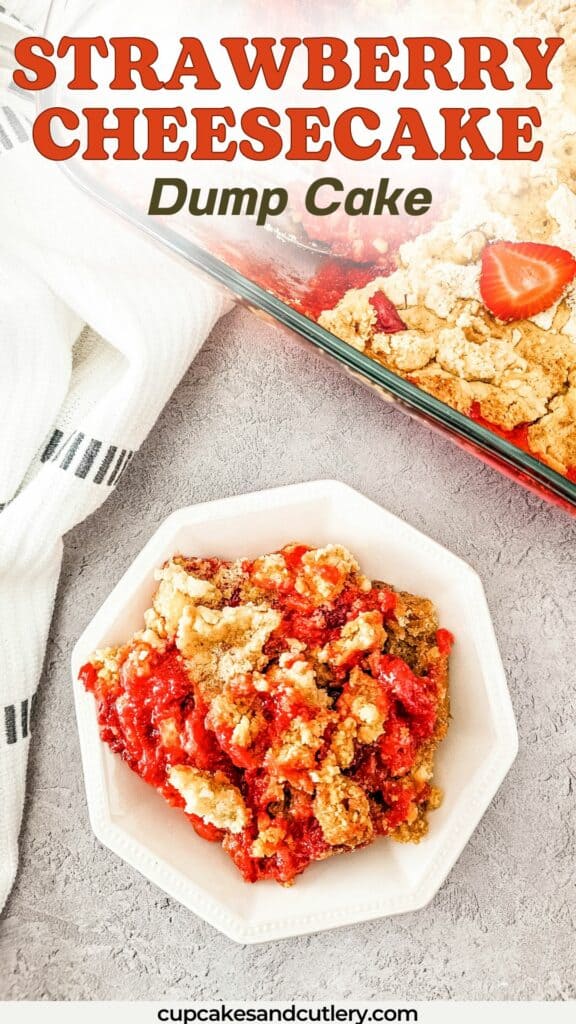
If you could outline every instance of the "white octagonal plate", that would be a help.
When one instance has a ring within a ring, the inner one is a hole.
[[[91,826],[99,840],[169,894],[235,941],[251,944],[420,909],[433,898],[456,861],[509,770],[517,751],[517,734],[506,681],[481,581],[469,565],[341,482],[319,481],[211,502],[175,512],[159,528],[82,635],[73,653],[73,680]],[[430,815],[430,834],[418,845],[404,846],[382,838],[370,847],[311,866],[291,889],[269,882],[247,885],[222,849],[199,838],[182,812],[171,808],[100,741],[93,698],[77,682],[78,670],[96,648],[122,643],[140,627],[154,589],[153,570],[174,553],[228,558],[251,557],[280,548],[295,539],[316,546],[339,542],[353,551],[366,575],[392,583],[395,587],[432,598],[439,609],[441,624],[457,636],[451,664],[452,725],[438,752],[436,780],[446,794],[441,808]]]

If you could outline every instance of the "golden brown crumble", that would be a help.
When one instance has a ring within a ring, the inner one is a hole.
[[[325,310],[319,317],[320,324],[346,342],[459,411],[497,428],[565,476],[576,472],[576,288],[572,285],[559,303],[531,319],[502,323],[482,304],[479,287],[481,253],[487,244],[496,240],[538,242],[559,246],[576,254],[576,135],[566,127],[576,114],[576,9],[572,3],[554,7],[536,0],[528,6],[533,17],[547,20],[551,34],[562,35],[565,43],[560,53],[563,83],[547,98],[561,97],[560,104],[548,113],[547,122],[558,127],[559,138],[549,140],[542,163],[522,168],[484,196],[460,197],[441,221],[424,234],[400,247],[397,267],[390,275],[378,277],[363,288],[351,288],[333,308]],[[379,331],[377,311],[370,300],[381,290],[395,306],[407,329],[390,335]]]
[[[388,584],[370,582],[350,553],[339,544],[318,548],[294,544],[249,562],[174,557],[156,573],[157,589],[143,629],[124,647],[97,652],[81,673],[86,686],[96,694],[102,738],[170,802],[182,808],[202,837],[220,841],[249,882],[269,877],[288,885],[310,862],[365,845],[379,835],[417,843],[427,831],[427,814],[440,799],[432,783],[435,751],[448,726],[448,658],[452,637],[439,628],[435,607],[426,599],[395,591]]]

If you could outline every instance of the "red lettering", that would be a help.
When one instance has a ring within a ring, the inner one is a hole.
[[[85,108],[82,112],[86,120],[87,130],[87,146],[82,155],[82,159],[98,161],[109,159],[109,154],[104,145],[104,140],[113,140],[118,143],[113,154],[113,159],[123,161],[136,160],[140,157],[134,145],[135,121],[139,114],[138,108],[115,108],[111,111],[105,108]],[[104,123],[111,116],[116,117],[116,124],[109,126]]]
[[[508,48],[503,41],[491,37],[472,37],[459,39],[464,51],[465,73],[460,85],[460,89],[473,90],[482,90],[486,88],[483,75],[487,74],[494,89],[503,91],[513,88],[514,83],[510,80],[502,68],[508,58]],[[482,57],[482,50],[488,50],[487,56]]]
[[[413,160],[436,160],[438,155],[432,144],[419,111],[413,108],[400,108],[398,112],[399,116],[398,123],[389,147],[382,155],[384,161],[401,159],[401,149],[408,147],[414,149]]]
[[[303,88],[309,90],[336,90],[345,88],[350,82],[352,77],[352,72],[346,60],[348,52],[348,46],[344,40],[332,37],[326,38],[305,38],[303,41],[308,50],[308,60],[309,74]],[[332,73],[331,78],[326,82],[325,73],[326,69],[330,69]]]
[[[390,55],[398,58],[399,52],[398,43],[393,36],[382,38],[357,38],[355,42],[360,54],[360,74],[355,86],[357,90],[368,90],[385,89],[393,91],[399,88],[400,82],[400,73],[397,69],[388,77],[378,77],[376,72],[381,71],[385,73],[389,71]],[[381,49],[385,52],[376,53]]]
[[[142,37],[129,38],[125,37],[116,37],[109,40],[115,51],[115,76],[111,83],[110,88],[114,90],[131,90],[137,88],[133,75],[137,73],[144,89],[153,91],[161,89],[163,84],[152,67],[159,55],[158,47],[152,40]],[[137,55],[133,55],[134,49],[138,51]]]
[[[73,131],[78,129],[80,121],[77,115],[68,109],[60,107],[54,107],[40,111],[33,125],[33,138],[34,144],[39,153],[46,158],[53,161],[61,161],[71,158],[78,151],[80,144],[77,139],[66,146],[55,142],[52,133],[52,125],[54,120],[59,120],[64,128]]]
[[[242,155],[250,160],[263,161],[274,159],[282,153],[282,135],[276,130],[281,124],[281,117],[277,112],[269,108],[252,108],[244,113],[241,122],[242,130],[250,139],[240,141],[239,149]],[[253,142],[260,143],[260,148],[254,147]]]
[[[187,122],[185,111],[181,108],[145,108],[142,112],[148,123],[148,145],[143,155],[143,160],[162,160],[166,159],[182,161],[186,159],[189,148],[188,143],[183,141],[176,149],[166,149],[165,141],[173,143],[178,142],[178,126],[186,128]]]
[[[196,78],[195,88],[199,90],[216,90],[221,88],[220,84],[213,71],[205,50],[200,40],[194,37],[181,37],[181,50],[171,77],[165,84],[166,89],[175,90],[184,88],[182,81],[182,77],[192,77]]]
[[[353,123],[357,118],[368,130],[378,130],[380,126],[380,118],[375,112],[366,108],[357,107],[343,112],[337,119],[334,126],[334,141],[339,152],[349,159],[360,161],[370,159],[378,154],[380,147],[380,141],[376,140],[370,144],[363,146],[356,142],[353,133]]]
[[[317,108],[290,108],[286,112],[291,122],[291,145],[285,159],[292,160],[317,160],[323,162],[329,159],[333,145],[326,140],[318,149],[311,149],[308,142],[321,143],[321,127],[330,127],[330,118],[326,107]]]
[[[56,72],[52,63],[48,58],[54,55],[54,47],[48,40],[42,37],[25,37],[16,43],[14,53],[20,68],[13,71],[13,80],[16,86],[25,90],[41,90],[50,87],[56,79]],[[24,71],[30,71],[35,76],[31,78],[26,75]],[[41,53],[35,53],[36,48]]]
[[[552,60],[565,41],[562,37],[544,39],[545,47],[544,53],[540,53],[540,39],[519,37],[514,39],[514,44],[520,50],[527,62],[532,75],[526,85],[526,89],[537,90],[548,90],[554,87],[548,76],[548,70]]]
[[[502,122],[502,134],[503,144],[498,156],[498,160],[525,160],[536,161],[540,159],[543,151],[543,145],[541,141],[535,143],[531,149],[520,149],[520,141],[531,142],[533,137],[533,127],[540,127],[542,122],[540,113],[536,107],[522,109],[508,108],[500,108],[497,112]],[[528,123],[520,125],[521,118],[526,118]]]
[[[282,38],[279,42],[284,52],[278,64],[274,52],[274,47],[277,42],[273,37],[255,38],[251,42],[256,52],[254,59],[251,64],[245,50],[251,41],[246,38],[221,38],[221,44],[228,51],[237,80],[241,88],[245,90],[253,89],[261,73],[267,86],[270,90],[278,90],[283,86],[294,52],[301,43],[301,39],[289,37]]]
[[[68,84],[68,89],[85,91],[98,89],[98,82],[92,78],[92,56],[93,50],[102,57],[106,57],[109,51],[103,36],[91,37],[74,37],[66,36],[61,39],[57,49],[57,57],[64,57],[71,49],[74,57],[74,70],[73,77]]]
[[[428,73],[433,76],[436,87],[445,91],[457,89],[457,83],[446,68],[452,58],[452,47],[447,41],[434,37],[412,37],[404,40],[409,56],[409,72],[403,88],[409,90],[426,90],[430,88],[427,78]],[[432,51],[431,57],[425,57],[428,50]]]
[[[439,158],[443,160],[458,161],[467,158],[462,147],[464,140],[469,147],[471,160],[491,160],[496,156],[488,147],[478,126],[479,121],[490,115],[490,108],[472,108],[468,111],[462,108],[444,108],[439,111],[445,122],[445,147]]]
[[[238,148],[236,142],[231,142],[223,149],[214,148],[216,142],[225,143],[227,139],[227,127],[234,127],[236,122],[233,110],[229,107],[212,109],[204,108],[192,108],[192,113],[196,121],[196,147],[190,158],[194,160],[220,160],[228,162],[233,161]],[[220,123],[216,123],[219,118]]]

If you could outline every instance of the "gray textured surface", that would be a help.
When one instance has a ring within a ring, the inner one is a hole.
[[[67,537],[64,567],[38,705],[18,881],[0,924],[0,998],[386,998],[575,998],[576,922],[576,739],[574,701],[574,637],[576,632],[575,525],[564,513],[546,505],[394,409],[282,335],[236,311],[216,329],[106,508]],[[485,583],[516,709],[521,741],[520,756],[491,808],[433,904],[417,914],[258,947],[237,947],[151,886],[93,839],[87,819],[69,675],[69,654],[78,635],[159,522],[176,506],[259,488],[329,475],[351,484],[471,562]]]

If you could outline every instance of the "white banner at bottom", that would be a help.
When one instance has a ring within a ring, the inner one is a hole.
[[[160,1002],[0,1002],[0,1019],[3,1024],[258,1024],[398,1024],[512,1024],[562,1024],[576,1021],[576,1001],[540,1002],[459,1002],[455,1001],[346,1003],[340,1002],[309,1003],[288,1002],[236,1003],[230,1002],[190,1003]]]

